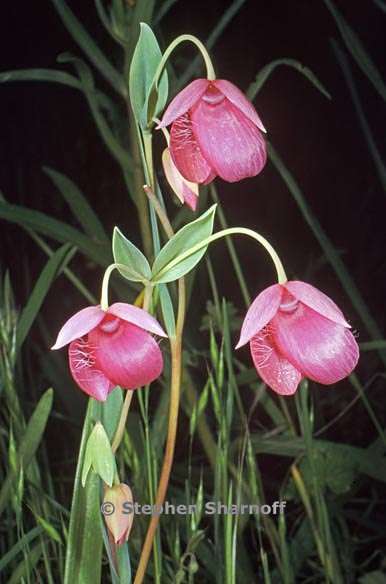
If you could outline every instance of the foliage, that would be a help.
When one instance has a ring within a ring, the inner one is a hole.
[[[99,511],[102,494],[97,472],[111,484],[115,470],[108,444],[114,435],[122,403],[122,390],[116,389],[103,406],[90,400],[78,453],[70,453],[78,464],[75,478],[61,486],[48,455],[55,424],[79,408],[74,401],[68,406],[69,380],[64,373],[64,358],[47,354],[49,322],[43,304],[57,277],[65,278],[91,303],[94,296],[70,264],[77,253],[93,265],[104,268],[113,262],[132,265],[132,273],[120,269],[128,284],[114,283],[118,298],[135,303],[141,282],[161,283],[153,303],[171,337],[175,334],[176,279],[186,274],[190,305],[194,307],[197,275],[188,273],[204,257],[204,247],[169,269],[170,262],[212,234],[215,206],[202,210],[198,219],[181,227],[178,213],[172,225],[176,233],[168,242],[159,234],[155,215],[142,212],[148,206],[141,186],[152,178],[136,171],[149,145],[138,139],[134,117],[144,131],[165,104],[168,86],[166,72],[156,86],[153,79],[162,55],[149,25],[160,26],[174,2],[112,0],[108,8],[99,0],[95,6],[104,28],[124,54],[121,70],[103,52],[63,0],[51,1],[87,60],[62,54],[60,63],[71,63],[75,71],[33,69],[0,73],[0,83],[30,80],[64,84],[83,93],[104,144],[118,164],[141,224],[142,250],[162,248],[151,267],[143,252],[116,228],[112,252],[102,217],[98,217],[85,196],[71,179],[51,168],[44,169],[77,219],[78,229],[39,211],[0,200],[0,218],[23,228],[48,257],[24,307],[16,310],[11,286],[13,265],[5,265],[0,294],[0,373],[1,425],[0,512],[2,516],[0,575],[5,582],[128,583],[137,565],[148,521],[147,516],[136,516],[129,544],[121,547],[115,557]],[[273,396],[232,350],[243,309],[219,295],[221,274],[208,259],[198,270],[210,283],[212,295],[200,328],[204,341],[196,344],[199,323],[188,323],[183,361],[182,418],[180,422],[178,451],[167,499],[195,507],[194,514],[162,516],[147,580],[162,584],[170,582],[256,582],[292,584],[296,582],[385,583],[384,524],[379,515],[386,478],[384,426],[367,391],[377,377],[384,381],[385,347],[381,331],[338,251],[313,213],[299,184],[271,143],[269,153],[273,166],[285,184],[370,337],[368,360],[378,358],[378,368],[361,381],[355,374],[347,381],[357,394],[349,404],[314,392],[313,384],[305,384],[291,403]],[[154,503],[165,439],[168,392],[165,388],[138,394],[138,405],[130,411],[117,465],[132,486],[137,502]],[[351,63],[356,62],[370,84],[384,98],[384,82],[359,37],[330,0],[324,0],[338,27],[334,50],[344,74],[380,183],[384,185],[384,167],[350,75]],[[289,501],[285,515],[205,515],[205,502],[269,504],[277,498]],[[293,59],[285,58],[266,64],[246,92],[252,100],[280,64],[302,74],[325,100],[330,94],[310,69]],[[372,443],[357,445],[324,439],[325,431],[368,415],[374,430]],[[212,46],[244,2],[234,0],[208,38],[208,49]],[[200,63],[196,60],[179,75],[170,67],[171,94],[194,75]],[[229,255],[245,301],[249,294],[234,244],[227,240]],[[225,229],[228,222],[214,186],[201,193],[200,200],[217,202],[216,218]],[[129,114],[130,138],[122,141],[122,110],[128,107],[130,93],[135,117]],[[96,87],[96,71],[109,83],[109,90]],[[106,451],[103,468],[94,468],[100,448]],[[95,434],[101,423],[107,432],[95,440]],[[43,376],[35,380],[36,369],[43,371]],[[139,84],[137,72],[146,68]],[[73,433],[74,419],[66,422]],[[30,357],[39,365],[31,368]],[[72,504],[68,494],[73,487]]]

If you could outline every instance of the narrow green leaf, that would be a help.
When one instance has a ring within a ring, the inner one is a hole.
[[[172,302],[169,291],[166,284],[159,284],[159,291],[161,306],[162,313],[165,326],[169,339],[174,338],[175,334],[175,319],[174,310]]]
[[[63,584],[72,584],[76,582],[80,584],[97,584],[101,582],[102,549],[103,544],[100,524],[101,520],[100,503],[100,478],[95,474],[90,474],[83,489],[81,485],[81,473],[86,445],[93,420],[99,419],[102,405],[90,397],[84,424],[74,486],[68,539],[67,544],[64,580]]]
[[[1,218],[50,237],[55,240],[64,243],[70,243],[74,245],[87,256],[99,265],[106,266],[110,264],[112,257],[109,248],[97,242],[93,242],[90,238],[78,230],[67,224],[51,217],[41,212],[21,206],[13,205],[0,200],[0,218]]]
[[[52,284],[60,272],[66,265],[73,255],[76,250],[69,244],[65,244],[56,251],[50,258],[43,269],[29,297],[28,301],[21,314],[17,329],[17,348],[20,349],[25,340],[36,317]]]
[[[84,27],[64,1],[65,0],[52,0],[52,1],[64,24],[75,41],[81,48],[99,71],[118,93],[124,97],[126,96],[126,89],[123,79],[116,69],[112,65],[96,44]]]
[[[114,228],[112,243],[113,254],[115,263],[125,266],[125,270],[118,269],[123,277],[135,282],[148,282],[151,278],[151,268],[146,258],[142,252],[122,234],[118,227]]]
[[[137,121],[144,130],[147,127],[152,118],[158,114],[163,108],[166,102],[168,95],[168,81],[166,69],[164,71],[158,84],[157,88],[153,88],[154,77],[162,56],[156,37],[149,26],[142,22],[140,25],[140,33],[131,64],[129,76],[129,85],[130,99],[133,111]]]
[[[278,66],[287,66],[292,68],[304,76],[324,95],[329,99],[331,99],[331,95],[311,70],[295,59],[285,58],[277,59],[269,63],[262,68],[257,75],[255,81],[251,83],[247,91],[247,96],[252,102],[264,84]]]
[[[26,549],[30,543],[43,533],[43,527],[39,526],[36,526],[27,533],[20,538],[12,547],[0,560],[0,574],[8,565],[18,554]]]
[[[83,86],[78,79],[66,72],[52,69],[32,68],[30,69],[25,69],[13,70],[0,73],[0,83],[19,82],[31,81],[32,82],[50,82],[65,85],[83,92]],[[111,112],[112,102],[108,96],[98,90],[96,93],[96,97],[101,107]]]
[[[206,251],[207,245],[194,252],[168,270],[168,265],[179,256],[186,252],[189,252],[193,247],[209,237],[213,231],[214,216],[216,209],[216,205],[212,205],[208,210],[197,219],[181,228],[166,244],[161,250],[155,259],[152,270],[152,281],[156,283],[164,283],[174,281],[188,273],[202,258]]]
[[[96,91],[93,76],[91,70],[84,61],[68,53],[64,53],[58,56],[58,62],[63,63],[70,63],[76,67],[79,75],[81,84],[95,122],[100,133],[107,147],[112,155],[127,172],[131,171],[130,166],[131,162],[130,153],[123,148],[111,130],[101,110]]]
[[[334,18],[346,46],[357,63],[360,68],[370,81],[381,96],[386,100],[386,87],[380,73],[369,55],[360,39],[356,33],[347,22],[331,0],[324,0],[327,7]]]
[[[19,446],[17,459],[18,463],[18,469],[9,471],[9,472],[2,484],[0,492],[0,514],[2,513],[11,494],[14,487],[14,482],[16,478],[17,471],[21,469],[25,472],[33,457],[41,441],[52,406],[53,394],[53,389],[48,389],[40,399],[27,425]]]
[[[105,402],[101,403],[102,415],[102,422],[108,437],[111,442],[113,438],[119,421],[123,403],[123,394],[122,390],[118,386],[112,391],[110,392]]]
[[[66,72],[52,69],[32,68],[30,69],[23,69],[0,72],[0,83],[33,81],[44,82],[50,82],[59,83],[77,89],[82,89],[78,79]]]
[[[94,239],[98,240],[105,243],[109,241],[103,226],[95,212],[87,200],[85,196],[80,190],[75,183],[63,174],[49,167],[43,167],[44,172],[49,176],[70,207],[74,215],[82,226],[87,235]]]
[[[11,576],[8,580],[8,584],[18,584],[21,582],[36,581],[34,574],[34,569],[39,561],[43,554],[43,546],[40,542],[34,546],[22,560],[14,570]]]
[[[342,70],[348,87],[350,92],[351,96],[361,128],[367,143],[368,149],[373,159],[382,187],[386,192],[386,168],[383,162],[382,157],[378,149],[365,115],[358,92],[356,88],[350,66],[347,58],[336,42],[332,40],[331,43],[339,64]]]

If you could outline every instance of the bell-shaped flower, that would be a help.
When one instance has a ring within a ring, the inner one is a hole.
[[[264,382],[276,392],[283,395],[290,395],[295,392],[300,381],[305,377],[325,385],[333,384],[349,375],[356,366],[359,356],[359,347],[339,307],[326,295],[309,284],[298,281],[290,281],[283,284],[276,284],[269,287],[259,294],[250,307],[243,323],[237,349],[249,341],[253,361],[257,371]]]
[[[98,306],[90,306],[81,310],[71,317],[63,326],[52,349],[59,349],[69,343],[69,366],[74,380],[85,393],[100,401],[105,401],[109,393],[118,385],[124,389],[131,390],[147,384],[158,378],[163,369],[163,357],[158,344],[152,335],[167,336],[156,319],[141,308],[125,303],[114,303],[105,312]]]
[[[217,175],[229,182],[235,182],[247,177],[254,177],[262,171],[267,159],[266,146],[262,133],[265,129],[256,111],[251,103],[238,88],[228,81],[220,79],[211,81],[207,79],[197,79],[184,88],[170,103],[158,127],[162,128],[172,124],[170,132],[170,150],[173,161],[183,177],[192,183],[209,184]]]
[[[130,487],[123,483],[121,483],[105,489],[104,498],[102,509],[107,527],[114,539],[115,544],[120,545],[127,541],[132,527],[134,516],[133,509],[130,508],[133,504],[133,496]]]

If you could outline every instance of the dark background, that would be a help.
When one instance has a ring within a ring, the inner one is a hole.
[[[299,183],[313,212],[340,253],[380,326],[385,325],[385,198],[356,116],[346,84],[329,42],[331,37],[341,40],[334,21],[322,0],[274,0],[270,2],[248,0],[214,47],[212,53],[217,74],[246,89],[261,67],[276,58],[289,57],[299,60],[313,71],[333,96],[330,102],[300,74],[286,67],[279,67],[262,89],[255,102],[272,142]],[[72,216],[41,167],[48,165],[71,177],[90,200],[110,232],[116,223],[138,243],[135,211],[126,192],[119,168],[102,143],[81,92],[58,85],[39,83],[15,83],[0,85],[0,189],[9,201],[40,210],[75,225]],[[269,162],[260,177],[230,185],[216,180],[229,222],[257,229],[270,238],[282,257],[290,277],[306,277],[335,298],[358,331],[360,340],[367,340],[368,336],[331,268],[324,260],[320,248],[288,190]],[[2,71],[31,67],[64,68],[56,63],[57,54],[66,51],[81,55],[50,1],[3,3],[0,26],[0,59]],[[23,306],[45,258],[19,227],[2,223],[0,234],[3,266],[10,268],[18,304]],[[163,20],[161,40],[163,48],[178,34],[189,32],[205,40],[230,2],[215,0],[179,0]],[[339,0],[337,5],[363,42],[378,67],[382,70],[384,51],[383,13],[373,1]],[[378,147],[384,142],[383,102],[354,61],[350,59],[355,82]],[[120,63],[120,50],[108,37],[98,20],[93,1],[71,1],[67,2],[113,62]],[[239,247],[252,294],[272,281],[272,267],[254,244],[240,242]],[[54,320],[52,338],[63,320],[84,302],[70,286],[58,281],[44,306]],[[224,251],[217,248],[213,253],[223,288],[221,292],[229,296],[243,310],[237,286]],[[87,283],[97,296],[101,274],[94,270],[86,274]],[[74,264],[81,271],[85,269],[83,259],[79,256]],[[203,286],[197,292],[204,303],[208,290]],[[97,83],[106,91],[110,90],[96,73]],[[189,59],[193,52],[182,54]]]

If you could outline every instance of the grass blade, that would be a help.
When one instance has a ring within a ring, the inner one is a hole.
[[[311,70],[295,59],[287,58],[280,58],[282,59],[277,59],[269,63],[262,68],[257,75],[255,81],[250,84],[247,93],[248,98],[252,101],[273,72],[280,66],[287,66],[292,68],[307,78],[323,95],[329,99],[331,99],[331,95]]]
[[[53,282],[59,273],[72,257],[76,250],[69,244],[65,244],[56,251],[48,261],[42,271],[29,297],[29,299],[21,314],[17,330],[17,349],[19,350],[24,342],[50,288]]]
[[[33,458],[42,438],[51,409],[53,397],[53,389],[48,389],[40,399],[28,423],[23,436],[20,442],[17,459],[18,463],[18,470],[23,469],[24,473]],[[0,514],[3,512],[15,483],[17,471],[11,470],[6,477],[2,485],[0,492]]]
[[[350,92],[351,96],[359,121],[362,130],[369,150],[373,159],[380,181],[384,190],[386,191],[386,169],[381,156],[372,135],[370,127],[366,119],[353,78],[348,60],[345,55],[336,42],[332,39],[331,43],[339,64],[343,72],[344,77]]]
[[[98,242],[94,242],[82,232],[63,222],[55,219],[43,213],[23,206],[15,205],[0,200],[0,218],[30,229],[42,234],[50,237],[62,243],[70,243],[75,246],[87,256],[99,265],[106,266],[112,261],[112,255],[109,247],[104,246]]]
[[[79,221],[87,235],[104,243],[108,244],[110,243],[103,226],[101,222],[86,198],[74,182],[61,173],[49,167],[43,167],[44,172],[49,176],[64,198],[70,207],[74,215]]]
[[[102,535],[100,524],[100,481],[96,474],[89,474],[85,487],[81,487],[81,478],[84,454],[87,441],[92,423],[100,417],[100,404],[90,397],[84,424],[75,479],[66,554],[64,584],[72,584],[76,582],[84,584],[97,584],[101,581]]]
[[[386,100],[386,87],[380,74],[374,63],[364,47],[360,39],[341,14],[337,9],[331,0],[324,0],[327,7],[335,20],[344,42],[347,48],[363,72],[367,77],[381,96]]]
[[[63,0],[51,0],[64,24],[67,29],[75,41],[80,47],[99,71],[111,85],[122,97],[126,97],[127,92],[125,84],[120,74],[108,60],[78,19],[76,17],[72,11]]]

